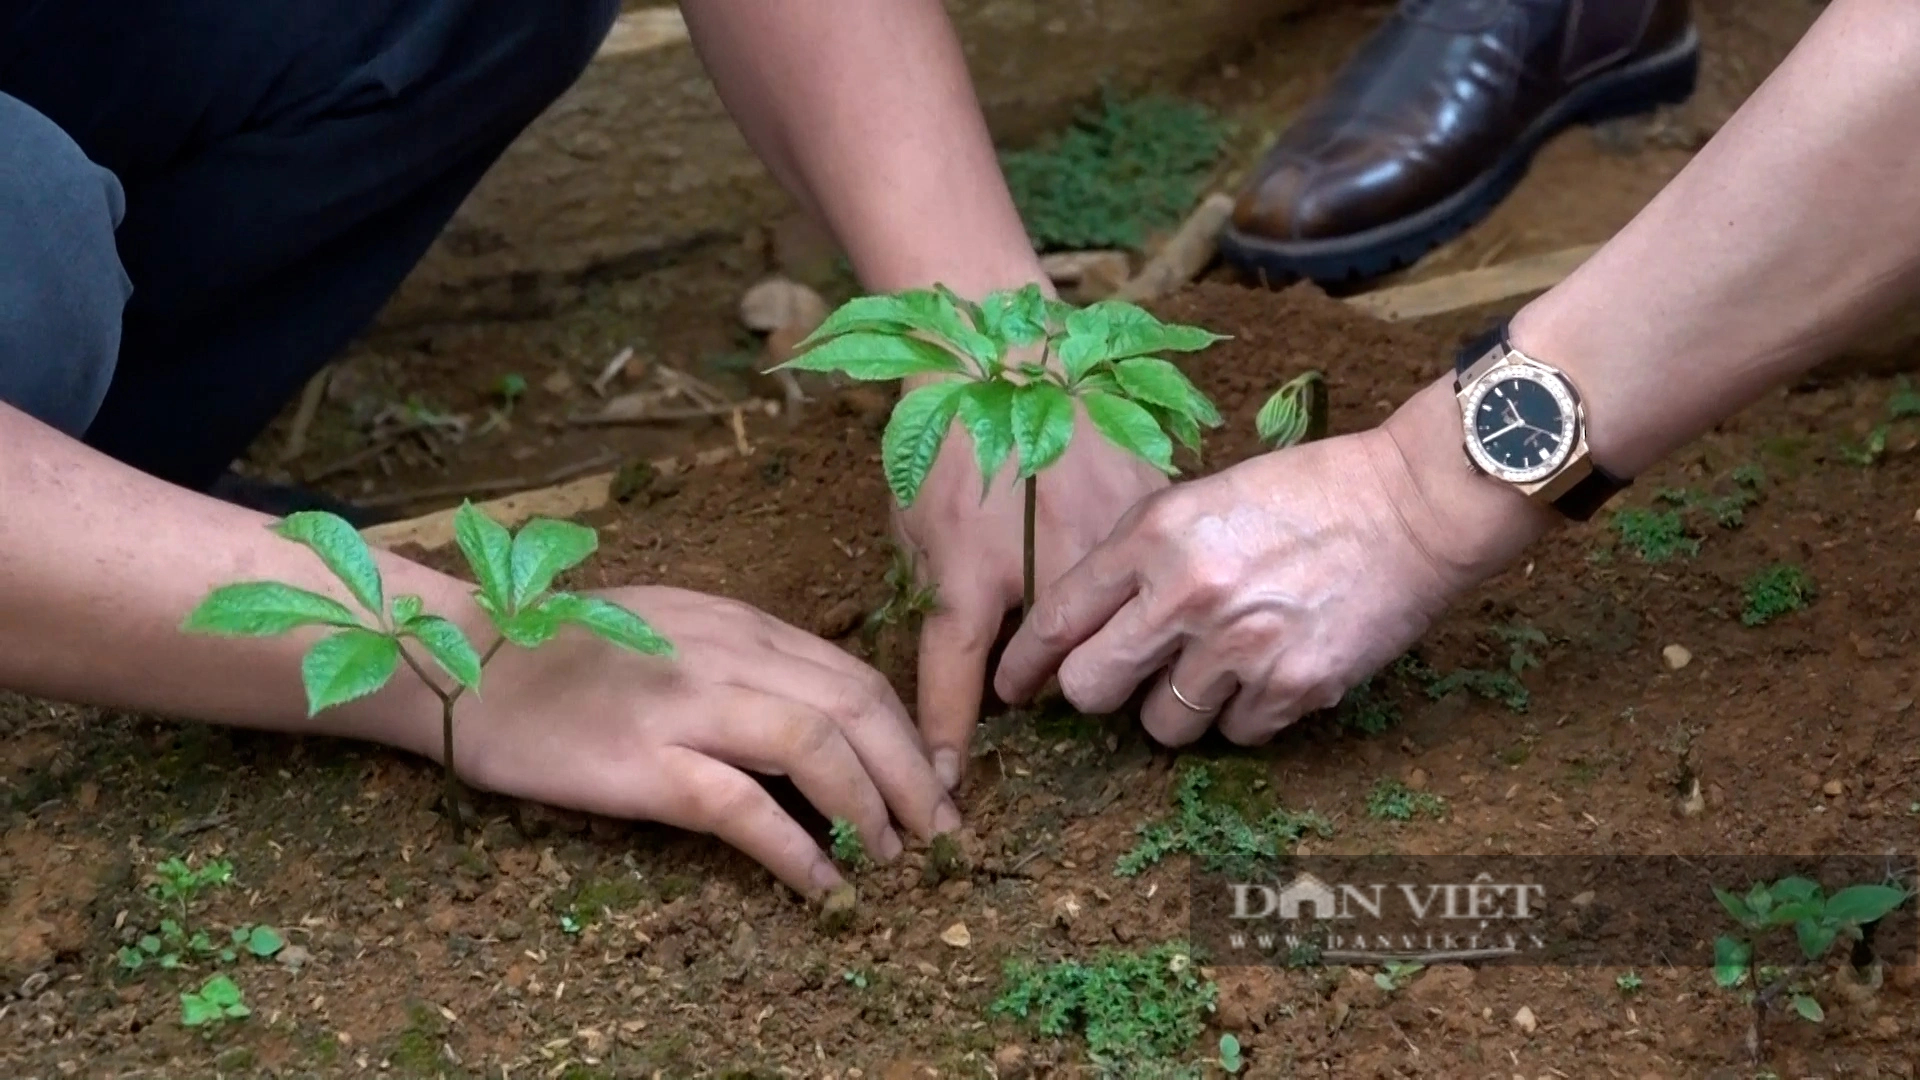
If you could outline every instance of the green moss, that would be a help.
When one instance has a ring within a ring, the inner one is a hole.
[[[647,898],[647,890],[641,881],[629,875],[583,879],[559,905],[559,915],[570,917],[581,927],[591,924],[609,912],[622,911],[638,906]]]
[[[445,1022],[439,1013],[425,1003],[414,1002],[407,1007],[408,1022],[397,1038],[389,1059],[400,1075],[411,1077],[427,1077],[439,1075],[442,1070],[441,1044],[446,1032]]]
[[[692,893],[697,889],[698,884],[693,878],[678,874],[666,874],[659,879],[654,890],[657,897],[661,902],[669,902]]]
[[[1816,591],[1813,579],[1799,566],[1781,563],[1763,569],[1748,579],[1744,589],[1745,606],[1741,618],[1743,624],[1749,626],[1763,625],[1787,614],[1803,609],[1814,598]]]
[[[1614,514],[1611,523],[1623,546],[1647,563],[1665,563],[1677,557],[1695,557],[1700,549],[1700,541],[1688,535],[1686,522],[1679,510],[1660,511],[1638,508],[1625,508]]]
[[[1444,816],[1446,808],[1445,800],[1431,793],[1412,789],[1398,780],[1382,779],[1367,798],[1367,812],[1369,816],[1383,820],[1410,821],[1417,817],[1438,818]]]
[[[1017,1017],[1046,1037],[1082,1036],[1093,1068],[1102,1076],[1155,1076],[1174,1072],[1202,1032],[1217,1003],[1218,986],[1200,977],[1197,964],[1184,943],[1169,943],[1139,954],[1104,950],[1090,962],[1068,961],[1045,965],[1015,960],[1004,968],[1004,991],[991,1007],[993,1013]]]

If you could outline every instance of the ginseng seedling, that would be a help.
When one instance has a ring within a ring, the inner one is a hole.
[[[1256,430],[1261,441],[1273,449],[1282,449],[1326,437],[1329,418],[1329,396],[1324,376],[1318,370],[1310,370],[1285,383],[1265,402],[1256,416]]]
[[[331,598],[278,581],[246,581],[216,587],[184,620],[184,631],[231,637],[270,637],[313,626],[330,630],[306,652],[301,669],[310,715],[369,695],[386,686],[403,660],[441,702],[445,799],[456,842],[465,837],[458,801],[462,789],[454,765],[454,706],[467,690],[479,695],[482,669],[508,642],[529,650],[547,644],[566,626],[577,626],[613,644],[645,655],[671,656],[672,646],[635,613],[603,598],[549,590],[556,576],[586,560],[598,547],[596,531],[574,523],[535,518],[515,534],[466,502],[455,516],[456,539],[479,584],[472,596],[499,636],[481,656],[455,622],[425,611],[421,596],[386,597],[381,575],[368,545],[348,522],[327,512],[300,511],[272,525],[277,535],[310,548],[373,618],[371,622]],[[416,643],[454,684],[445,688],[407,646]]]
[[[911,507],[957,416],[970,435],[986,492],[1011,452],[1018,451],[1017,478],[1024,482],[1024,608],[1031,609],[1034,595],[1034,537],[1038,474],[1061,459],[1076,431],[1077,403],[1107,440],[1173,476],[1173,439],[1197,452],[1202,429],[1221,425],[1219,410],[1175,366],[1155,354],[1203,350],[1224,337],[1199,328],[1164,323],[1132,303],[1108,299],[1081,309],[1044,295],[1037,285],[991,293],[976,304],[937,284],[933,289],[858,297],[842,306],[798,346],[797,356],[777,367],[839,373],[860,382],[935,377],[904,395],[895,407],[882,441],[882,469],[901,508]]]

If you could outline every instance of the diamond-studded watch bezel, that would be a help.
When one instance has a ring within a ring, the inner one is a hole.
[[[1564,379],[1555,372],[1534,363],[1511,359],[1495,366],[1475,381],[1464,401],[1462,411],[1467,427],[1466,449],[1476,465],[1490,475],[1512,484],[1530,484],[1549,478],[1564,468],[1578,449],[1579,407]],[[1524,469],[1514,469],[1494,459],[1483,446],[1475,419],[1484,400],[1498,385],[1510,379],[1523,379],[1544,388],[1553,398],[1560,410],[1560,440],[1556,452],[1539,465]]]

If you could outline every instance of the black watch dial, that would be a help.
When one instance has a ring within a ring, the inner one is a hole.
[[[1503,372],[1479,384],[1469,402],[1472,436],[1468,445],[1480,467],[1511,481],[1524,482],[1549,476],[1571,456],[1575,441],[1575,408],[1566,390],[1547,373],[1517,368],[1512,374]]]

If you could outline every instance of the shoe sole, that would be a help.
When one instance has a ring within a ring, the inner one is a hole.
[[[1700,54],[1697,28],[1690,28],[1686,37],[1668,50],[1596,78],[1573,91],[1536,120],[1494,166],[1442,201],[1397,221],[1343,237],[1308,241],[1278,241],[1243,232],[1229,225],[1220,239],[1221,256],[1226,262],[1277,285],[1304,278],[1326,287],[1357,283],[1408,267],[1436,248],[1481,222],[1506,198],[1527,173],[1537,152],[1549,139],[1572,126],[1643,114],[1663,105],[1677,105],[1691,98],[1697,86]]]

